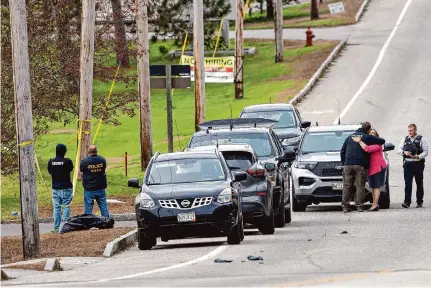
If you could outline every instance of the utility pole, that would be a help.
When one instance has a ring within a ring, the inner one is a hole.
[[[80,161],[87,155],[88,148],[90,144],[91,132],[92,104],[93,74],[94,45],[95,23],[95,0],[82,0],[82,20],[81,43],[80,70],[80,98],[79,121],[81,121],[82,129],[82,133],[80,149]],[[79,165],[79,163],[75,163],[75,165]]]
[[[39,257],[40,247],[40,236],[39,232],[36,177],[36,172],[34,158],[32,107],[29,64],[27,27],[26,10],[26,0],[9,1],[10,8],[11,36],[13,55],[13,73],[15,104],[16,124],[16,129],[18,146],[20,195],[21,205],[21,213],[24,259]]]
[[[195,98],[195,131],[199,131],[199,124],[205,122],[205,98],[204,65],[204,32],[203,9],[203,0],[193,0],[193,30],[194,52],[195,65],[194,68],[195,88],[194,92]]]
[[[141,154],[141,171],[144,171],[148,164],[152,156],[152,133],[151,114],[150,91],[149,47],[148,22],[148,12],[145,0],[135,0],[136,9],[137,37],[137,68],[139,84],[140,112],[140,132]]]
[[[171,71],[171,67],[170,65],[166,65],[166,89],[167,109],[167,126],[168,146],[168,151],[169,153],[173,152],[173,133],[172,112],[172,82]]]
[[[284,51],[283,44],[283,13],[282,0],[275,0],[275,43],[276,49],[275,58],[275,62],[283,62]]]
[[[243,9],[243,0],[237,0],[237,7],[236,28],[235,51],[235,71],[236,75],[235,80],[235,99],[239,99],[243,98],[243,40],[243,16],[244,18]]]

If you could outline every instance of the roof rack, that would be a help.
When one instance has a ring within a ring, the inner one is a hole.
[[[237,118],[233,119],[224,119],[208,121],[200,124],[199,127],[202,130],[210,131],[207,130],[228,129],[232,130],[235,126],[235,128],[253,128],[251,127],[258,128],[256,127],[268,128],[274,125],[277,121],[272,120],[263,118]]]

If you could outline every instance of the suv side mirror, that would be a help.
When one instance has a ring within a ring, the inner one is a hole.
[[[309,121],[302,121],[301,124],[301,128],[307,128],[311,126],[311,122]]]
[[[273,163],[265,163],[264,167],[268,172],[272,172],[276,170],[276,165]]]
[[[128,180],[128,187],[139,188],[140,188],[139,181],[139,179],[137,178],[132,178]]]
[[[279,158],[279,162],[282,163],[286,163],[286,162],[290,163],[296,160],[296,152],[292,149],[287,149],[284,153],[284,155],[283,156]]]
[[[239,182],[247,180],[247,173],[242,171],[239,171],[234,173],[234,182]]]
[[[383,149],[384,152],[389,151],[391,151],[395,149],[395,146],[391,143],[385,143]]]

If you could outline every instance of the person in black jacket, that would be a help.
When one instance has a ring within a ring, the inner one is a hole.
[[[89,155],[85,158],[81,160],[80,167],[81,176],[83,184],[84,190],[84,198],[85,214],[92,214],[94,202],[95,199],[97,203],[101,212],[101,215],[105,217],[109,217],[109,215],[106,198],[106,193],[105,189],[107,188],[106,167],[106,161],[103,157],[98,155],[97,147],[95,145],[91,145],[88,150]]]
[[[73,169],[73,163],[71,159],[64,157],[67,151],[67,147],[63,144],[58,144],[56,147],[56,157],[49,160],[48,165],[48,171],[52,178],[52,198],[54,222],[54,230],[51,232],[58,232],[60,227],[61,221],[65,221],[69,218],[70,214],[70,208],[69,206],[72,200],[72,183],[70,179],[70,174]],[[60,217],[61,208],[63,208],[63,214],[61,218]]]
[[[370,155],[362,149],[360,145],[351,138],[354,136],[360,136],[363,142],[367,145],[384,145],[385,140],[368,134],[371,129],[371,124],[368,122],[364,122],[361,127],[354,133],[351,136],[347,137],[341,149],[340,153],[342,165],[344,166],[343,171],[343,180],[344,182],[343,187],[342,206],[345,213],[351,212],[350,205],[356,182],[355,204],[358,212],[364,212],[365,188],[370,160]]]

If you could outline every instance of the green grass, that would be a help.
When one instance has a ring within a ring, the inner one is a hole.
[[[206,120],[230,117],[231,111],[233,117],[237,117],[244,106],[263,103],[274,102],[279,94],[289,88],[306,85],[303,80],[280,81],[278,77],[292,73],[291,63],[274,63],[274,46],[272,42],[254,42],[246,41],[245,46],[254,46],[257,50],[256,55],[245,57],[244,76],[244,98],[240,100],[234,100],[234,84],[224,84],[206,83]],[[107,192],[111,197],[118,195],[134,197],[136,190],[127,187],[127,178],[144,176],[139,167],[139,116],[131,118],[122,114],[119,118],[120,126],[102,125],[96,143],[99,149],[99,153],[106,158],[122,157],[126,151],[133,158],[129,163],[128,177],[124,176],[122,162],[114,163],[108,159],[109,169],[107,173],[109,186]],[[173,102],[174,132],[175,136],[174,150],[184,149],[194,131],[194,98],[193,89],[178,89],[174,91]],[[36,152],[44,180],[37,174],[38,206],[51,206],[50,178],[46,170],[47,161],[54,156],[56,143],[68,143],[76,135],[72,132],[46,134],[36,143]],[[166,103],[165,90],[151,90],[153,145],[153,151],[167,152]],[[18,175],[2,177],[1,214],[1,220],[15,218],[11,216],[11,211],[20,211]],[[179,59],[167,59],[159,53],[157,46],[162,45],[171,46],[171,42],[162,42],[151,45],[151,63],[176,63]],[[285,50],[285,57],[298,56],[328,47],[329,44],[322,44],[311,47]],[[115,102],[116,93],[127,90],[137,91],[136,83],[116,83],[112,97]],[[110,87],[109,83],[102,83],[95,81],[94,90],[96,94],[106,95]],[[75,164],[76,146],[74,140],[68,147],[68,156]],[[82,203],[83,193],[82,185],[78,181],[75,203]],[[76,129],[76,122],[64,127],[58,123],[53,123],[50,129]],[[93,119],[93,132],[94,134],[98,119]],[[130,71],[135,73],[136,69],[134,63]],[[181,136],[178,142],[177,135]],[[138,103],[130,103],[136,106]]]
[[[310,15],[310,3],[305,3],[307,4],[300,4],[288,7],[283,8],[283,16],[284,20],[285,20],[302,17],[309,17]],[[269,21],[266,17],[266,11],[262,14],[261,15],[260,11],[254,11],[251,16],[247,13],[246,17],[244,20],[245,23],[249,23],[262,22]]]

